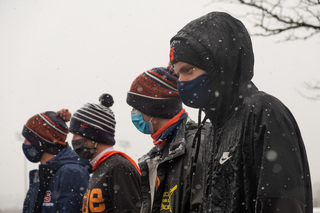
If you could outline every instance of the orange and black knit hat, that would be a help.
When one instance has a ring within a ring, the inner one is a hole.
[[[152,117],[168,118],[172,118],[179,113],[182,109],[182,102],[179,95],[177,88],[177,82],[178,78],[169,70],[163,67],[158,67],[147,71],[139,75],[133,82],[131,86],[130,90],[127,95],[127,103],[134,108],[142,113]]]
[[[67,109],[63,109],[57,112],[49,111],[38,114],[30,118],[24,126],[23,129],[22,134],[25,138],[28,141],[39,150],[53,154],[58,154],[66,145],[66,139],[69,132],[67,127],[66,122],[70,120],[71,114]]]

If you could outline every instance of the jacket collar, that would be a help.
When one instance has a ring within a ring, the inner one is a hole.
[[[148,153],[139,159],[139,162],[145,161],[156,156],[158,156],[162,155],[163,157],[161,161],[162,162],[164,162],[173,159],[182,155],[185,153],[186,145],[185,135],[186,129],[186,124],[190,118],[188,117],[184,119],[183,120],[179,128],[175,137],[170,144],[166,144],[160,152],[157,148],[158,147],[153,147]]]

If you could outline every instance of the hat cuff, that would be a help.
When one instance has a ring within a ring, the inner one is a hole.
[[[180,98],[181,97],[171,98],[151,98],[151,97],[138,94],[132,92],[128,92],[127,97],[127,103],[134,108],[142,113],[152,117],[167,118],[172,118],[179,113],[182,109],[182,102]]]
[[[73,117],[72,117],[70,122],[69,129],[70,132],[81,136],[87,139],[91,140],[95,142],[112,145],[116,145],[115,144],[114,134],[106,132],[106,131],[93,127],[89,124],[81,121]]]
[[[183,62],[190,64],[203,70],[206,71],[206,69],[203,61],[199,55],[187,41],[178,39],[171,42],[171,48],[173,48],[173,57],[170,61],[172,65],[180,61]]]
[[[38,149],[42,151],[50,153],[55,155],[59,153],[65,146],[58,143],[49,141],[42,137],[38,135],[25,125],[24,126],[22,132],[22,134],[28,142],[29,142]]]

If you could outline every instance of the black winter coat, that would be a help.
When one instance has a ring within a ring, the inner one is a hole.
[[[93,167],[94,170],[90,179],[83,201],[82,213],[121,213],[127,212],[134,213],[139,213],[141,205],[141,192],[140,187],[141,181],[139,172],[128,158],[125,157],[121,154],[113,154],[104,160],[97,168]]]
[[[293,116],[287,107],[276,98],[266,93],[259,91],[252,82],[254,59],[250,37],[243,24],[226,13],[212,12],[189,23],[170,40],[186,40],[202,59],[210,80],[212,94],[209,106],[206,109],[206,114],[214,126],[205,138],[205,145],[203,157],[204,183],[204,212],[242,212],[288,212],[293,213],[312,212],[312,195],[310,175],[306,152],[299,128]]]
[[[199,155],[199,159],[197,162],[196,172],[191,181],[191,176],[192,157],[195,150],[192,146],[193,139],[198,125],[188,118],[185,118],[180,126],[174,139],[170,144],[166,144],[162,150],[158,151],[156,147],[152,148],[149,153],[139,159],[139,166],[142,174],[141,179],[143,199],[141,213],[158,212],[164,213],[167,212],[175,212],[179,213],[186,212],[202,212],[202,193],[203,189],[202,185],[202,169],[201,152]],[[208,127],[208,123],[203,129],[203,132]],[[200,147],[200,153],[202,149],[202,144]]]

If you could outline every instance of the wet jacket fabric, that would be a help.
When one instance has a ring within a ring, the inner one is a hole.
[[[185,40],[201,57],[210,80],[212,94],[209,105],[206,109],[206,114],[213,125],[211,129],[205,137],[203,157],[204,183],[204,212],[272,212],[312,212],[312,195],[310,175],[306,152],[298,125],[290,111],[282,102],[273,96],[258,90],[251,80],[253,76],[253,69],[254,59],[250,37],[243,24],[226,13],[212,12],[189,23],[174,36],[173,40]]]
[[[180,125],[175,137],[170,144],[168,143],[160,150],[155,146],[145,155],[139,159],[139,166],[141,170],[141,179],[143,199],[141,213],[158,212],[164,213],[167,212],[202,212],[202,167],[201,154],[202,144],[200,147],[200,153],[195,175],[190,179],[194,148],[191,147],[195,133],[197,129],[197,124],[193,122],[190,118],[185,118]]]
[[[136,213],[140,212],[141,202],[141,185],[140,170],[133,160],[128,156],[118,151],[105,152],[98,160],[93,167],[94,169],[85,195],[83,201],[83,212],[88,213],[95,213],[106,212],[111,213],[115,212],[120,213],[128,212],[132,213]]]
[[[55,212],[64,213],[74,213],[81,212],[82,202],[88,183],[91,166],[87,160],[83,160],[72,150],[68,144],[68,145],[53,158],[45,163],[39,165],[39,170],[33,170],[29,172],[30,182],[29,189],[26,196],[23,207],[23,213],[29,213],[37,212],[46,213],[57,213]]]

